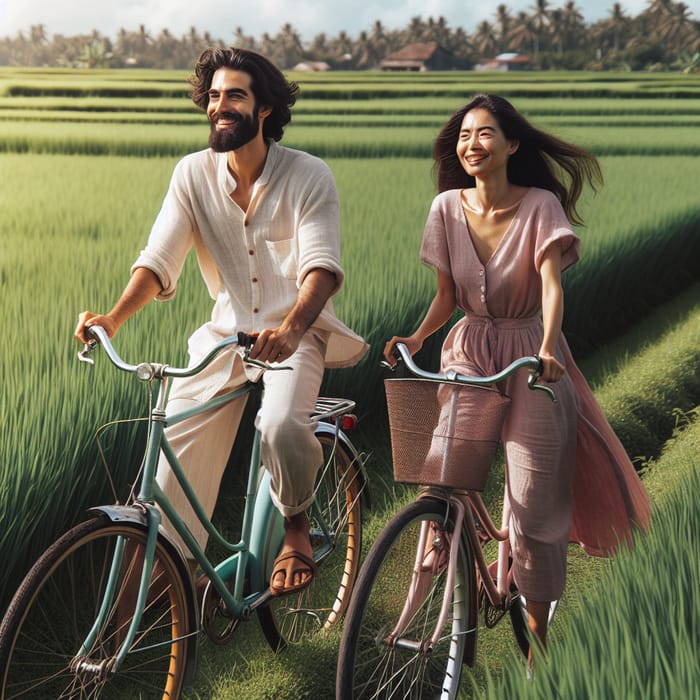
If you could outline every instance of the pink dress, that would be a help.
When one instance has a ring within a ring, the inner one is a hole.
[[[560,598],[565,584],[567,542],[579,542],[590,555],[605,556],[614,553],[619,541],[629,543],[633,527],[647,528],[650,511],[649,498],[621,443],[614,433],[575,362],[562,334],[555,354],[568,370],[562,381],[551,385],[558,397],[555,404],[542,392],[528,390],[524,375],[519,373],[499,386],[512,400],[501,435],[507,466],[506,496],[511,507],[511,538],[516,582],[525,596],[537,601],[548,601]],[[495,373],[517,358],[537,354],[542,341],[540,265],[547,247],[554,241],[561,241],[563,270],[578,260],[579,243],[555,194],[533,187],[525,195],[496,250],[485,265],[478,259],[462,204],[460,189],[443,192],[434,199],[425,227],[420,258],[427,264],[452,276],[456,286],[457,305],[466,315],[453,326],[443,345],[441,367],[479,376]]]

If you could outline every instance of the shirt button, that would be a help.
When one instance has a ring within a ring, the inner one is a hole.
[[[479,271],[479,275],[483,277],[484,275],[484,269],[480,269]]]
[[[257,277],[253,277],[252,280],[253,283],[257,283],[258,282],[258,278]]]
[[[257,307],[253,309],[253,313],[259,313],[259,309]]]
[[[248,251],[250,256],[253,256],[255,251],[252,249],[251,249]]]
[[[483,293],[480,298],[482,303],[485,303],[486,299],[485,295]]]
[[[486,289],[484,285],[481,285],[480,290],[482,293],[486,291]]]

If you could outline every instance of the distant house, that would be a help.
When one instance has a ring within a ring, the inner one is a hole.
[[[501,53],[494,58],[482,59],[478,64],[474,66],[474,70],[493,71],[503,71],[526,70],[530,68],[530,57],[526,55],[522,55],[514,53]]]
[[[328,71],[332,68],[330,66],[327,62],[319,61],[302,61],[294,66],[291,70],[298,71],[315,72],[324,71]]]
[[[424,43],[420,42],[408,45],[396,52],[386,55],[380,63],[380,69],[384,71],[410,71],[423,72],[427,71],[464,69],[466,67],[463,61],[447,50],[439,46],[437,42],[430,42]]]

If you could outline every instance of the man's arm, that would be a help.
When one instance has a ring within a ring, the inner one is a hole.
[[[281,362],[291,356],[296,350],[303,335],[314,322],[337,287],[337,282],[335,274],[322,268],[313,268],[304,278],[297,297],[297,301],[278,328],[262,330],[251,352],[251,357],[268,362]]]
[[[148,268],[138,267],[134,271],[124,291],[117,302],[109,313],[103,315],[85,311],[79,315],[79,321],[74,335],[77,340],[84,343],[89,342],[84,329],[93,325],[99,325],[103,327],[111,338],[115,335],[124,322],[157,296],[162,289],[160,281],[156,275]]]

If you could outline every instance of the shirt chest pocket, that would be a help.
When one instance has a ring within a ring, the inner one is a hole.
[[[296,280],[298,269],[298,263],[295,242],[294,238],[277,240],[267,240],[265,241],[272,265],[276,273],[281,276],[288,279]]]

